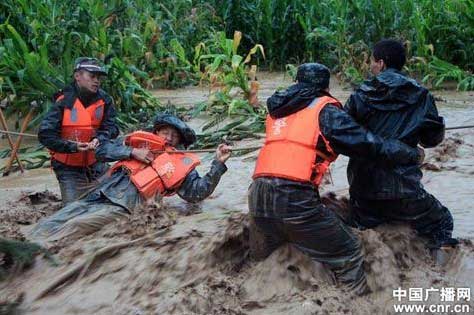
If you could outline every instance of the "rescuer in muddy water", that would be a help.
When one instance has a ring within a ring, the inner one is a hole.
[[[74,200],[87,190],[88,184],[104,174],[107,168],[105,163],[97,161],[94,152],[99,143],[99,138],[106,139],[112,139],[117,137],[119,133],[115,120],[116,113],[111,97],[100,88],[101,77],[105,76],[106,72],[96,59],[81,57],[76,60],[74,71],[74,82],[53,96],[54,104],[41,122],[38,134],[39,141],[50,150],[52,158],[51,165],[59,183],[63,204],[66,205]]]
[[[31,239],[52,241],[71,235],[78,236],[88,234],[100,229],[104,225],[127,215],[134,211],[139,211],[139,207],[158,197],[171,195],[176,193],[183,199],[189,202],[196,202],[204,200],[214,191],[221,177],[227,170],[225,163],[231,154],[231,147],[224,144],[219,145],[210,169],[204,177],[200,177],[195,168],[200,162],[196,155],[189,153],[172,153],[178,148],[185,148],[196,141],[195,133],[188,125],[175,116],[167,114],[159,114],[154,121],[154,133],[137,131],[126,136],[124,141],[112,141],[105,139],[100,139],[100,144],[96,151],[96,155],[99,160],[109,162],[118,161],[96,187],[84,197],[63,208],[53,215],[41,221],[36,225],[31,234]]]
[[[399,164],[417,164],[423,159],[422,151],[409,146],[397,140],[386,140],[365,130],[343,111],[340,102],[329,94],[330,72],[326,66],[316,63],[302,64],[297,71],[296,84],[281,92],[277,92],[266,101],[269,113],[266,122],[266,137],[265,144],[258,157],[252,183],[249,190],[249,209],[251,220],[250,237],[251,255],[257,259],[265,258],[284,242],[288,242],[315,260],[321,262],[332,270],[338,282],[359,294],[368,293],[360,242],[337,216],[322,204],[318,192],[318,187],[331,162],[335,160],[340,153],[355,158],[375,160],[389,169]]]
[[[431,148],[441,143],[444,137],[445,124],[443,118],[439,116],[432,94],[414,80],[404,75],[401,71],[406,61],[405,49],[400,42],[393,40],[383,40],[375,44],[371,58],[371,71],[374,77],[366,82],[352,94],[345,105],[345,111],[358,122],[376,135],[389,139],[399,140],[413,147],[420,145],[426,148]],[[450,211],[433,196],[425,191],[421,182],[422,174],[419,163],[400,165],[395,168],[384,166],[377,160],[359,157],[350,159],[347,170],[354,220],[359,227],[372,228],[380,224],[398,221],[410,223],[417,232],[428,240],[428,247],[435,251],[441,247],[450,247],[457,245],[457,240],[452,238],[453,220]]]

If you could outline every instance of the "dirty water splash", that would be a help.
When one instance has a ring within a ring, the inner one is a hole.
[[[381,226],[374,230],[356,231],[363,244],[368,282],[374,293],[364,297],[354,297],[333,284],[332,279],[322,265],[312,261],[291,246],[284,245],[263,261],[255,262],[248,258],[248,241],[247,190],[255,160],[255,153],[229,160],[229,172],[224,175],[214,194],[200,205],[189,206],[175,197],[167,199],[162,205],[153,205],[80,240],[65,240],[56,244],[55,251],[61,266],[55,267],[39,257],[33,266],[0,288],[0,296],[10,296],[10,301],[26,314],[241,314],[258,315],[281,314],[392,314],[395,300],[392,296],[393,289],[459,287],[468,287],[474,290],[474,247],[471,240],[474,235],[474,225],[472,219],[472,193],[474,166],[472,162],[474,139],[473,130],[446,134],[447,138],[439,148],[427,150],[426,163],[434,164],[434,168],[425,167],[423,183],[428,190],[450,208],[455,219],[455,233],[463,239],[445,267],[435,266],[422,240],[407,226]],[[114,252],[88,268],[84,274],[66,282],[63,286],[41,299],[35,300],[39,293],[53,281],[82,261],[89,259],[97,250],[114,244],[135,240],[158,231],[166,233],[145,244],[140,243]],[[322,195],[323,202],[342,217],[348,216],[347,202],[346,159],[342,157],[334,164],[332,177],[334,184],[328,184],[322,191],[336,191],[337,194]],[[41,215],[31,210],[19,215],[20,220],[9,219],[16,230],[10,236],[21,240],[23,225],[17,222],[35,223],[42,215],[48,215],[56,210],[60,201],[49,200],[46,204],[18,203],[19,208],[40,209]],[[468,94],[454,93],[438,106],[448,125],[466,124],[473,118],[472,109],[463,103],[455,108],[448,107],[453,98],[473,99]],[[278,76],[263,83],[262,95],[271,94],[277,86],[289,83]],[[333,90],[335,96],[345,100],[350,92],[336,86]],[[20,180],[1,182],[0,186],[15,190]],[[198,170],[202,175],[207,169],[207,164]],[[56,185],[55,179],[49,174],[48,180]],[[439,304],[435,298],[430,304]],[[173,96],[180,97],[174,90]]]
[[[407,226],[386,226],[371,230],[356,232],[362,241],[366,256],[365,264],[369,285],[375,293],[362,297],[353,296],[333,284],[331,277],[321,264],[312,261],[293,247],[286,245],[279,248],[266,259],[259,262],[251,261],[248,256],[248,214],[237,213],[225,218],[214,219],[212,225],[196,222],[201,215],[178,217],[166,233],[148,245],[133,246],[124,249],[93,267],[82,278],[71,281],[44,299],[33,301],[35,290],[25,290],[29,286],[22,281],[38,284],[38,290],[71,267],[70,263],[84,257],[93,249],[103,246],[96,235],[83,239],[80,247],[76,244],[65,245],[58,254],[67,265],[57,270],[45,264],[39,264],[31,271],[30,278],[16,279],[11,285],[25,291],[25,298],[21,306],[29,314],[62,314],[66,313],[123,314],[236,314],[346,314],[390,313],[393,302],[392,291],[397,288],[422,287],[468,287],[474,259],[474,247],[471,241],[463,241],[446,267],[441,268],[434,265],[422,241]],[[122,240],[125,236],[113,235],[105,242],[109,245]],[[101,233],[101,240],[118,226],[109,225]]]

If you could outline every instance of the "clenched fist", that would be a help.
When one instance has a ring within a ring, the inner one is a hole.
[[[89,150],[95,150],[99,145],[99,140],[96,138],[94,138],[91,142],[87,143],[89,144]]]
[[[76,142],[76,147],[78,152],[82,152],[90,150],[89,149],[89,143],[80,142]]]
[[[131,157],[144,163],[149,164],[154,160],[154,156],[152,152],[148,149],[144,148],[133,148],[132,150]]]
[[[225,144],[221,144],[217,147],[216,154],[216,159],[223,163],[225,163],[231,155],[232,148],[233,147]]]

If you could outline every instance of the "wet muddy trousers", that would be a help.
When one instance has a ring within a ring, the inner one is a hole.
[[[357,294],[367,293],[368,288],[363,267],[363,258],[360,241],[340,219],[330,210],[320,203],[312,209],[299,206],[292,210],[285,205],[280,206],[287,209],[279,213],[277,209],[273,209],[271,218],[268,214],[268,208],[278,208],[278,203],[272,202],[279,197],[271,196],[274,191],[270,191],[264,187],[269,184],[253,184],[250,189],[249,201],[250,217],[250,249],[252,258],[258,260],[264,259],[285,242],[291,244],[314,260],[328,267],[334,274],[337,281]]]
[[[112,204],[106,200],[98,201],[93,201],[79,200],[70,203],[51,216],[43,219],[37,223],[27,238],[34,241],[55,241],[65,237],[80,237],[98,231],[104,226],[126,216],[130,213],[123,208],[117,205]]]
[[[64,205],[65,205],[77,199],[89,189],[91,188],[93,181],[97,179],[105,173],[108,168],[107,164],[100,162],[98,162],[86,168],[68,166],[54,160],[52,162],[52,167],[59,183],[62,200]]]
[[[358,200],[352,199],[351,203],[353,214],[351,221],[360,228],[373,228],[383,223],[398,222],[405,222],[410,224],[417,231],[419,235],[428,239],[428,248],[435,249],[445,245],[449,246],[453,246],[457,244],[457,240],[452,238],[453,226],[453,219],[449,210],[438,201],[435,197],[425,192],[423,195],[415,199],[383,200]]]

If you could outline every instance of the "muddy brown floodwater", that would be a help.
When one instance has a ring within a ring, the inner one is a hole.
[[[0,302],[22,299],[18,309],[26,314],[273,314],[394,314],[393,305],[400,303],[392,295],[394,289],[420,288],[438,290],[438,294],[432,294],[424,304],[465,304],[474,310],[473,301],[441,302],[439,291],[449,288],[469,288],[473,299],[474,281],[474,211],[472,207],[474,200],[474,129],[447,133],[446,139],[439,148],[427,150],[423,182],[426,188],[453,212],[455,223],[454,235],[463,241],[444,267],[435,266],[423,244],[407,226],[381,226],[374,230],[356,232],[363,241],[369,283],[374,293],[364,297],[354,297],[334,286],[323,268],[288,245],[280,248],[264,261],[256,263],[248,259],[247,189],[250,184],[256,153],[229,159],[227,172],[211,197],[198,205],[190,205],[176,197],[166,199],[160,207],[153,207],[74,242],[63,242],[52,248],[60,263],[57,267],[39,256],[32,268],[0,284]],[[0,179],[0,235],[20,239],[33,222],[59,209],[57,197],[59,192],[55,178],[49,169],[38,169]],[[145,244],[130,246],[101,259],[82,271],[80,276],[72,279],[42,299],[35,299],[53,280],[89,257],[97,249],[107,245],[138,238],[160,230],[166,230],[163,235]],[[474,94],[470,92],[435,91],[438,107],[448,126],[472,124],[474,120]],[[191,87],[172,91],[153,91],[163,102],[189,106],[207,98],[207,88]],[[322,193],[335,192],[339,199],[348,195],[345,171],[348,159],[341,156],[332,167],[332,182],[322,188]],[[264,73],[259,76],[261,84],[260,99],[264,100],[277,88],[291,84],[283,74]],[[333,94],[344,102],[350,93],[334,81],[331,86]],[[209,168],[210,156],[204,155],[199,171],[202,175]],[[190,124],[198,130],[202,125],[203,119],[195,119]],[[240,146],[257,144],[258,140],[247,140],[236,144]]]

